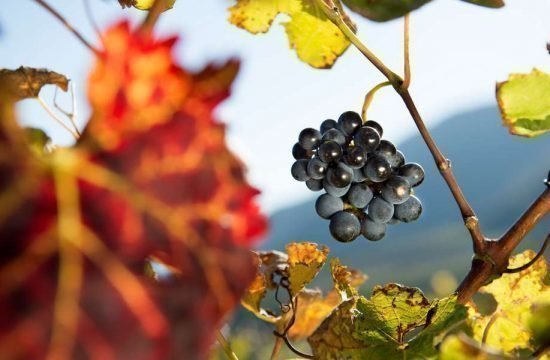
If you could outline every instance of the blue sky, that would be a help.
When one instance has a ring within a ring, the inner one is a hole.
[[[289,170],[293,160],[290,151],[300,130],[306,127],[316,127],[326,118],[335,118],[345,110],[360,110],[366,90],[384,79],[357,51],[351,47],[331,70],[315,70],[300,62],[288,46],[281,23],[285,17],[279,17],[269,34],[253,36],[226,23],[227,8],[234,1],[214,0],[178,0],[173,10],[163,15],[157,29],[159,34],[182,34],[176,50],[177,58],[188,68],[198,69],[209,61],[219,61],[235,55],[243,60],[242,71],[234,87],[233,96],[218,109],[219,117],[228,124],[228,140],[231,146],[247,163],[251,182],[263,191],[261,202],[267,212],[305,200],[313,194],[291,178]],[[550,40],[550,3],[545,0],[509,0],[505,8],[498,10],[484,9],[456,0],[435,0],[413,14],[411,20],[413,81],[411,91],[428,126],[433,126],[447,116],[479,106],[495,103],[494,94],[495,82],[504,80],[509,72],[529,72],[534,66],[549,71],[550,59],[545,49],[546,42]],[[20,65],[48,68],[65,74],[75,81],[80,125],[84,124],[89,113],[85,96],[85,83],[92,59],[91,54],[63,27],[32,0],[7,1],[0,12],[0,67],[14,68]],[[354,16],[361,39],[393,69],[400,72],[402,65],[402,20],[379,24]],[[371,118],[381,122],[385,128],[385,137],[397,143],[407,137],[416,135],[414,126],[399,98],[388,88],[380,92],[370,110]],[[26,100],[20,104],[20,117],[23,122],[46,129],[58,144],[70,144],[70,138],[39,106],[36,100]],[[89,0],[100,28],[125,17],[137,21],[145,15],[137,10],[121,10],[116,0]],[[92,42],[98,41],[86,17],[82,0],[64,1],[49,1]],[[41,95],[47,102],[51,102],[53,91],[47,88]],[[66,96],[63,103],[70,103]]]

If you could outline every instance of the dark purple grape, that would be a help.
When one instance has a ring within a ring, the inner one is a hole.
[[[345,211],[341,211],[336,213],[332,216],[330,221],[329,228],[331,235],[337,240],[341,242],[350,242],[356,239],[360,235],[361,225],[359,219],[353,214]]]
[[[382,197],[387,201],[392,204],[399,204],[404,203],[408,199],[411,194],[411,187],[409,183],[406,178],[399,176],[392,176],[385,182],[380,192]]]
[[[353,135],[356,129],[362,125],[362,120],[359,114],[355,112],[351,111],[347,111],[342,113],[338,119],[338,125],[339,129],[343,131],[347,135]]]
[[[335,197],[341,197],[346,195],[349,190],[351,186],[351,184],[343,188],[339,188],[332,185],[328,183],[327,178],[323,179],[323,187],[328,194]]]
[[[422,212],[422,205],[419,199],[415,196],[411,195],[408,200],[401,204],[395,206],[395,218],[406,223],[411,222],[417,220],[420,216]]]
[[[317,198],[315,205],[316,212],[321,218],[328,219],[333,215],[339,211],[343,211],[344,207],[344,203],[340,197],[335,197],[328,194],[323,194]]]
[[[390,221],[394,214],[394,206],[385,200],[381,197],[376,197],[367,205],[367,214],[373,221],[381,223],[386,223]]]
[[[353,184],[347,194],[347,198],[350,204],[357,208],[362,209],[366,207],[373,198],[373,192],[367,184],[359,183],[361,184]]]
[[[400,167],[398,171],[399,175],[400,175],[406,178],[412,187],[418,186],[423,182],[425,174],[423,168],[419,164],[415,163],[409,163]]]
[[[353,169],[358,169],[364,166],[367,160],[367,152],[360,146],[356,146],[349,148],[345,151],[344,156],[344,161]]]
[[[329,168],[326,178],[329,184],[336,187],[340,188],[344,188],[351,184],[353,176],[353,172],[350,167],[342,163],[338,163],[337,165]]]
[[[321,133],[323,134],[329,130],[337,127],[337,123],[335,120],[331,119],[327,119],[322,122],[320,128]]]
[[[303,130],[302,130],[299,135],[299,143],[304,149],[309,150],[315,149],[315,148],[319,146],[322,137],[320,132],[318,130],[311,128],[307,128]]]
[[[308,160],[302,159],[303,160],[298,160],[294,162],[291,168],[291,175],[298,181],[305,181],[309,179],[310,178],[307,172],[307,170]]]
[[[319,148],[317,154],[321,160],[328,164],[337,162],[341,159],[342,155],[342,149],[340,145],[333,141],[328,141],[322,143]]]
[[[376,152],[377,155],[385,157],[390,163],[391,165],[392,157],[396,156],[397,150],[394,144],[387,140],[381,140]]]
[[[309,179],[305,181],[307,187],[312,191],[319,191],[323,189],[323,180]]]
[[[299,143],[297,143],[293,146],[292,150],[292,154],[293,156],[296,160],[305,159],[309,159],[314,155],[314,151],[312,150],[307,150],[302,147]]]
[[[362,125],[365,126],[371,127],[377,130],[381,138],[383,135],[383,129],[381,125],[377,122],[372,120],[368,120]]]
[[[361,232],[363,236],[367,239],[371,241],[377,241],[381,239],[385,236],[386,230],[386,224],[384,223],[375,222],[367,216],[363,220],[361,224]]]
[[[394,168],[398,168],[405,164],[405,157],[403,153],[399,150],[397,150],[395,155],[390,159],[390,163],[393,169]]]
[[[363,168],[363,172],[367,179],[373,182],[382,182],[388,179],[391,175],[391,166],[389,162],[385,158],[381,156],[376,155],[369,158],[366,164]]]
[[[360,127],[355,133],[353,138],[355,144],[360,146],[364,148],[368,152],[372,152],[376,150],[380,143],[380,136],[376,129],[369,127]]]
[[[351,180],[355,183],[359,183],[363,182],[367,179],[363,172],[363,171],[362,167],[361,169],[353,169],[353,180]]]
[[[316,180],[320,180],[324,178],[328,169],[328,164],[324,162],[320,159],[316,157],[313,158],[308,161],[307,172],[309,176],[309,177]]]
[[[395,216],[395,210],[394,213],[394,217],[391,217],[393,218],[389,220],[387,224],[390,225],[396,225],[400,223],[400,220],[396,219]]]
[[[322,142],[333,141],[337,143],[343,147],[346,143],[346,137],[343,132],[338,129],[334,128],[335,129],[330,129],[323,134],[322,138]]]

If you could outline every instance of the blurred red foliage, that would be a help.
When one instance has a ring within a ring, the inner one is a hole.
[[[122,22],[103,34],[104,48],[90,75],[88,91],[93,114],[82,136],[73,148],[57,148],[52,154],[41,155],[31,151],[22,129],[16,124],[12,102],[6,92],[0,93],[0,358],[15,359],[193,359],[205,357],[224,318],[238,303],[241,296],[254,277],[256,268],[249,247],[266,229],[266,221],[253,201],[258,192],[245,182],[243,165],[226,147],[223,126],[213,116],[213,109],[229,95],[229,88],[240,66],[234,60],[220,66],[210,65],[198,74],[191,73],[175,64],[172,51],[176,38],[159,40]]]

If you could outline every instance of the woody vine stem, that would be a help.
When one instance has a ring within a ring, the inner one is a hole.
[[[497,240],[488,239],[481,231],[477,216],[460,188],[451,168],[451,161],[444,156],[433,139],[422,118],[408,89],[411,77],[409,55],[409,14],[405,18],[404,45],[404,79],[390,69],[370,50],[364,44],[344,20],[342,8],[337,0],[315,0],[317,4],[323,11],[330,21],[340,29],[348,39],[387,79],[397,93],[402,99],[417,127],[433,158],[441,174],[448,186],[458,206],[465,225],[469,232],[473,243],[474,256],[472,262],[471,269],[457,289],[459,303],[467,303],[479,288],[492,279],[499,276],[506,271],[509,259],[512,252],[541,219],[550,212],[550,187],[545,190],[507,232]],[[380,84],[367,95],[369,101],[382,84]]]

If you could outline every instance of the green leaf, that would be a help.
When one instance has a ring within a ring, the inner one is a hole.
[[[461,0],[472,4],[492,8],[500,8],[504,6],[505,6],[505,4],[503,0]]]
[[[436,356],[437,352],[435,346],[442,342],[443,337],[449,330],[452,326],[467,318],[467,308],[458,304],[456,296],[452,296],[439,300],[434,300],[427,315],[425,327],[416,337],[409,341],[408,353],[414,353],[416,357],[426,358]]]
[[[279,14],[287,14],[290,20],[283,23],[288,37],[291,48],[295,49],[299,58],[303,61],[316,68],[330,68],[338,58],[348,47],[350,43],[343,33],[325,15],[322,9],[317,6],[313,0],[237,0],[236,4],[229,9],[230,13],[229,22],[254,34],[267,32],[275,19]],[[353,28],[353,24],[349,21],[349,25]]]
[[[550,130],[550,74],[534,69],[530,74],[511,74],[508,80],[497,84],[497,91],[496,93],[499,106],[504,123],[509,129],[512,134],[530,137],[538,136]]]
[[[390,341],[401,344],[404,342],[404,336],[410,331],[425,323],[427,314],[430,308],[430,303],[424,296],[420,289],[407,287],[396,284],[388,284],[383,287],[377,286],[374,289],[370,300],[363,298],[358,301],[357,305],[357,309],[361,315],[356,328],[356,333],[362,339],[369,343],[384,343]]]
[[[340,304],[321,324],[308,339],[311,348],[316,359],[340,359],[359,360],[367,358],[370,351],[362,341],[358,340],[353,337],[354,329],[354,324],[357,313],[355,309],[355,299],[350,299]]]
[[[343,0],[344,4],[350,8],[353,11],[371,20],[383,22],[386,21],[401,17],[431,1],[432,0]]]
[[[455,296],[429,302],[419,289],[395,284],[389,284],[383,287],[374,287],[372,298],[356,297],[342,303],[319,327],[308,340],[316,357],[322,359],[339,359],[343,358],[356,359],[383,360],[399,358],[418,359],[434,358],[437,354],[436,346],[441,342],[442,336],[455,324],[466,318],[466,308],[458,304]],[[412,330],[421,330],[408,341],[405,336],[412,336]]]

